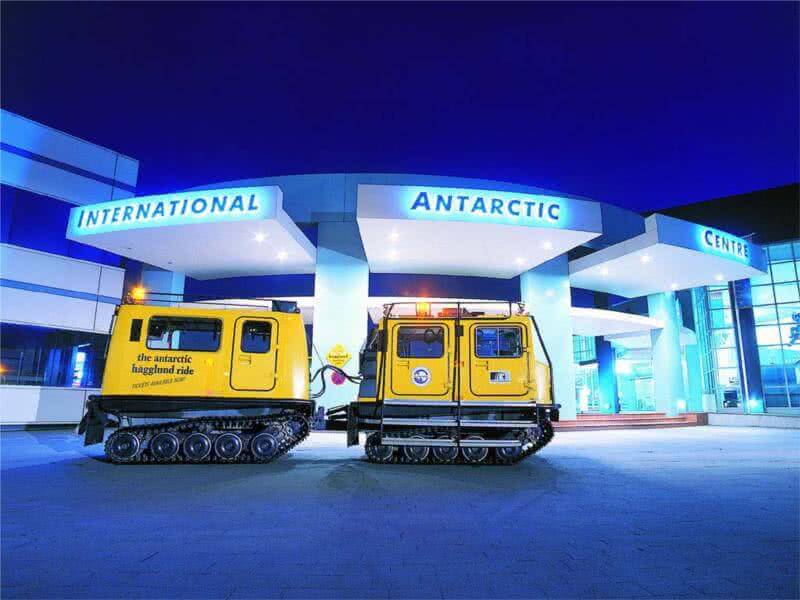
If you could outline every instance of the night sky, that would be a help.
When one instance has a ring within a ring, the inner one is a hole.
[[[2,2],[2,107],[141,160],[139,192],[154,193],[238,178],[299,173],[349,171],[405,172],[494,178],[555,189],[642,210],[697,201],[799,181],[798,3],[586,4],[168,4],[44,4]]]

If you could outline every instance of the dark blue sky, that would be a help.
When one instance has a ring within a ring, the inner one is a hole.
[[[799,181],[798,70],[798,3],[586,4],[196,4],[54,4],[2,3],[2,107],[140,159],[140,192],[150,193],[235,178],[309,172],[342,171],[412,172],[494,178],[548,187],[639,209],[680,204]]]

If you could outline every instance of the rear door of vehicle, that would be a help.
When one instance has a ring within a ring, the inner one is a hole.
[[[406,399],[413,398],[436,400],[449,399],[453,384],[453,323],[446,321],[435,321],[394,323],[390,322],[390,332],[388,341],[389,383],[385,397]]]
[[[259,392],[270,391],[275,387],[277,378],[276,370],[277,366],[278,342],[278,321],[270,318],[241,317],[236,320],[231,358],[231,372],[230,379],[232,388],[238,391],[255,391]]]
[[[467,377],[469,394],[465,397],[516,399],[525,397],[530,388],[529,342],[526,329],[521,324],[500,322],[470,323],[465,332],[468,338],[469,355],[467,361],[468,374],[462,374],[462,378]]]

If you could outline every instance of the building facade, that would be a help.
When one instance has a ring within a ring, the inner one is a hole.
[[[565,420],[583,412],[790,411],[798,405],[797,362],[797,243],[767,244],[712,219],[696,221],[673,214],[642,215],[571,194],[488,180],[397,174],[314,174],[214,183],[194,189],[144,197],[135,196],[137,161],[3,111],[1,276],[0,285],[2,423],[6,424],[67,423],[79,421],[86,396],[100,385],[105,344],[115,304],[136,285],[165,302],[211,298],[240,300],[275,298],[295,300],[304,312],[314,370],[332,350],[351,356],[344,369],[357,371],[359,351],[380,305],[394,301],[520,300],[537,319],[552,362],[555,394]],[[354,400],[357,388],[346,382],[329,386],[323,403],[329,407]]]
[[[120,257],[67,239],[62,231],[73,206],[130,197],[134,195],[138,172],[138,161],[3,110],[0,114],[1,143],[0,148],[0,329],[0,411],[3,423],[74,423],[81,418],[86,397],[100,386],[106,339],[115,305],[121,300],[125,272]]]

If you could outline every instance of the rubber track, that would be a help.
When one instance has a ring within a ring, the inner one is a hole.
[[[471,466],[486,465],[511,465],[519,463],[536,453],[546,446],[554,438],[554,429],[550,421],[541,421],[542,434],[537,441],[533,442],[531,446],[512,459],[508,460],[502,460],[497,457],[493,448],[489,448],[489,452],[485,460],[476,463],[465,460],[459,448],[458,456],[454,461],[440,462],[434,459],[432,449],[425,461],[415,462],[407,460],[399,445],[390,459],[386,461],[375,461],[366,453],[368,461],[379,464],[427,464],[446,465],[459,464]],[[393,436],[400,437],[409,437],[417,435],[434,438],[439,436],[448,434],[447,430],[428,428],[415,428],[393,432]],[[523,430],[511,430],[516,434],[523,433]],[[367,439],[373,436],[379,436],[377,432],[369,435]],[[531,438],[524,438],[525,441]]]
[[[105,455],[115,464],[193,464],[224,463],[229,464],[254,463],[265,464],[273,461],[285,454],[307,438],[310,433],[309,419],[299,413],[284,414],[255,417],[204,417],[174,421],[150,425],[122,427],[111,434],[105,444]],[[279,448],[273,457],[268,460],[256,459],[250,452],[250,440],[270,426],[278,426],[284,431]],[[137,456],[130,460],[115,460],[108,451],[109,445],[114,437],[123,432],[134,432],[139,439],[141,448]],[[177,435],[181,444],[181,448],[176,456],[167,460],[158,459],[149,454],[149,443],[158,433],[171,432]],[[183,456],[182,445],[186,436],[197,432],[205,433],[211,438],[212,450],[207,457],[199,461],[188,460]],[[218,457],[212,448],[217,436],[213,431],[221,433],[231,432],[240,434],[243,444],[243,449],[237,458],[231,460]],[[303,426],[298,436],[291,435],[287,424],[291,421],[299,421]]]

